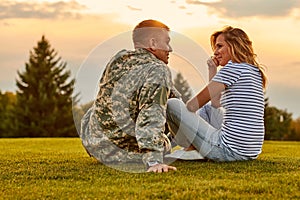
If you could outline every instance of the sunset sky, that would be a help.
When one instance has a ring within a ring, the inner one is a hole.
[[[253,43],[259,62],[265,65],[267,69],[268,85],[266,93],[271,105],[280,109],[284,109],[293,114],[294,119],[300,116],[300,0],[174,0],[75,0],[71,1],[47,0],[24,1],[20,0],[1,0],[0,8],[0,91],[16,91],[15,81],[17,70],[24,71],[24,67],[29,58],[29,53],[44,34],[61,58],[68,63],[68,69],[72,71],[72,76],[77,78],[77,89],[81,94],[82,104],[89,100],[89,93],[96,90],[96,83],[105,64],[115,52],[124,48],[132,48],[131,43],[130,32],[136,24],[145,19],[156,19],[168,25],[171,29],[171,43],[174,51],[170,59],[170,67],[173,72],[182,72],[195,93],[202,88],[207,80],[205,62],[207,57],[212,54],[209,42],[209,38],[212,33],[227,25],[241,28],[246,31]]]

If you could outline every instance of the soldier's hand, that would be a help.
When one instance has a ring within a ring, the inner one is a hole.
[[[175,167],[164,164],[156,164],[156,165],[149,167],[150,168],[146,171],[149,172],[160,173],[165,172],[169,172],[167,171],[172,170],[176,171],[178,169]]]

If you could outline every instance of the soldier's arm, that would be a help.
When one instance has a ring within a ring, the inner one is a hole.
[[[163,163],[164,140],[163,136],[165,127],[166,117],[165,118],[167,100],[170,93],[169,85],[168,72],[162,67],[159,66],[150,71],[147,78],[144,83],[139,95],[139,113],[136,124],[136,136],[138,144],[140,148],[144,153],[143,157],[143,161],[145,164],[158,162],[159,163]]]

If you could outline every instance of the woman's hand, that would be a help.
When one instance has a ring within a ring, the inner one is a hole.
[[[209,68],[217,68],[219,66],[219,62],[218,61],[215,57],[216,56],[212,56],[207,60],[207,64]]]

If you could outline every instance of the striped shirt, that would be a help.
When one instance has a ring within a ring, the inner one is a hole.
[[[262,146],[264,138],[264,98],[261,73],[257,67],[246,63],[234,63],[230,60],[224,67],[220,69],[218,73],[214,76],[213,81],[219,82],[225,84],[226,88],[222,95],[221,104],[225,109],[224,118],[221,130],[221,138],[222,144],[238,154],[245,156],[256,156],[261,153]]]

